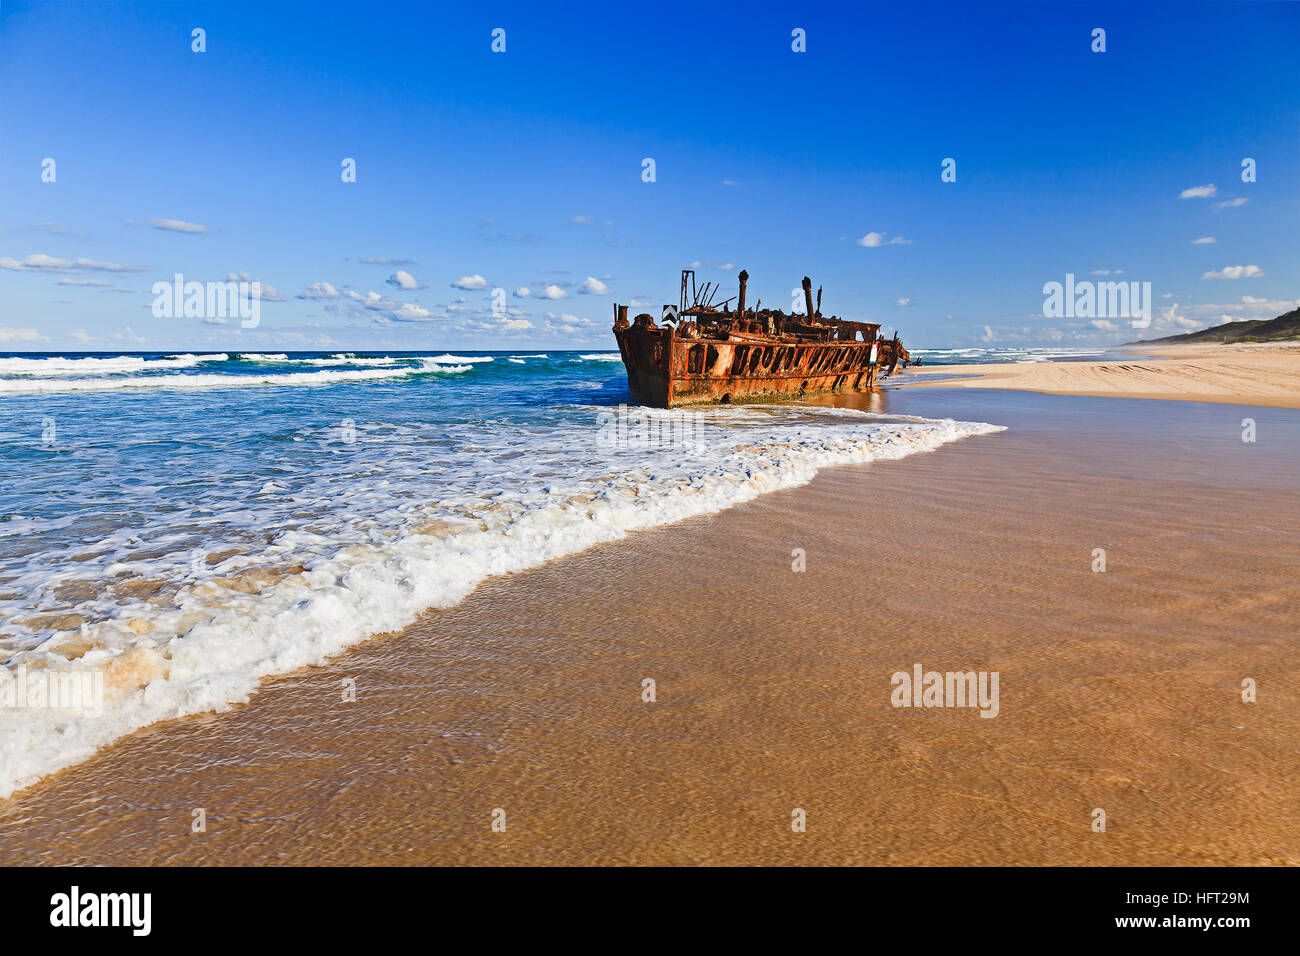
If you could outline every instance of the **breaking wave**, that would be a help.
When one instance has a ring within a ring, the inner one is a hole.
[[[254,374],[204,374],[143,376],[114,378],[56,379],[0,379],[0,393],[99,391],[138,388],[194,389],[262,386],[266,387],[320,385],[404,377],[418,369],[341,370],[258,375]],[[423,371],[459,371],[470,368],[426,366]]]
[[[158,358],[148,358],[132,356],[66,358],[58,357],[27,358],[23,357],[12,357],[0,358],[0,376],[55,376],[124,374],[173,369],[191,368],[203,362],[224,362],[230,357],[224,353],[208,355],[181,354]]]
[[[892,420],[862,412],[802,406],[773,406],[642,413],[649,421],[683,416],[693,428],[690,444],[629,447],[600,441],[600,421],[608,407],[564,406],[542,420],[443,419],[386,423],[359,416],[334,425],[300,424],[288,437],[276,431],[262,471],[242,444],[229,453],[233,473],[218,481],[192,482],[192,461],[175,464],[183,507],[158,511],[114,530],[86,531],[73,513],[64,525],[12,515],[0,523],[0,541],[21,541],[36,527],[51,540],[47,550],[24,558],[4,582],[12,600],[0,600],[0,680],[29,668],[84,668],[103,676],[101,713],[0,707],[0,797],[81,760],[135,729],[172,717],[224,709],[247,700],[264,678],[318,663],[373,635],[403,629],[426,610],[455,606],[487,578],[522,571],[644,529],[721,511],[773,491],[805,484],[825,467],[906,457],[1001,428],[988,424],[924,419]],[[170,486],[157,475],[176,443],[165,431],[145,441],[140,471],[159,485],[137,500],[159,502]],[[399,375],[406,371],[369,370],[352,373],[292,373],[282,378],[346,374]],[[131,474],[101,477],[131,489]],[[60,527],[71,529],[67,540],[54,544]]]
[[[183,354],[155,356],[67,357],[0,357],[0,395],[15,394],[105,391],[124,389],[198,389],[244,387],[315,386],[354,382],[379,381],[423,374],[455,374],[470,371],[477,363],[493,361],[491,357],[446,355],[435,356],[362,356],[346,353],[324,356],[290,357],[287,353]]]

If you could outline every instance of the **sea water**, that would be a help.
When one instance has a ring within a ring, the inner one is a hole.
[[[248,698],[263,678],[319,662],[374,634],[399,630],[430,609],[453,607],[488,577],[518,572],[649,527],[719,511],[767,492],[806,483],[824,466],[898,458],[998,428],[984,423],[902,418],[798,403],[633,412],[641,424],[672,415],[675,427],[650,431],[668,440],[638,441],[639,428],[609,428],[611,416],[632,402],[617,352],[430,352],[417,353],[0,354],[0,797],[85,757],[121,736],[161,719],[229,707]],[[48,689],[69,672],[96,700],[57,700]]]

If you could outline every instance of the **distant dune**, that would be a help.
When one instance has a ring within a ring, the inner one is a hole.
[[[1300,309],[1296,309],[1270,320],[1252,320],[1228,323],[1194,332],[1126,344],[1137,345],[1156,343],[1181,344],[1206,343],[1252,343],[1300,340]]]

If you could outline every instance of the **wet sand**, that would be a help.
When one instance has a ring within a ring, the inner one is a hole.
[[[428,614],[406,631],[370,640],[329,664],[269,681],[249,703],[228,713],[173,721],[137,733],[0,804],[0,863],[179,864],[808,864],[1300,864],[1300,687],[1296,644],[1300,611],[1300,505],[1296,498],[1300,413],[1185,403],[1054,397],[1021,392],[908,390],[846,399],[883,411],[996,422],[1010,429],[895,462],[827,469],[809,486],[766,496],[729,512],[653,530],[515,576],[490,580],[457,608]],[[889,676],[920,661],[927,669],[999,671],[1001,712],[992,720],[971,709],[894,709]],[[1257,418],[1257,442],[1241,442],[1241,417]],[[1258,681],[1258,703],[1241,702],[1242,678]],[[791,832],[792,809],[807,811],[807,833]],[[1093,808],[1107,811],[1107,833],[1091,831]],[[657,702],[642,702],[642,679],[656,680]],[[206,833],[191,833],[194,809],[206,810]],[[356,703],[341,701],[343,680],[356,680]],[[506,832],[491,831],[493,809],[506,811]],[[1095,548],[1106,549],[1106,572],[1092,572]],[[806,551],[806,572],[791,570],[795,548]]]
[[[1261,344],[1132,346],[1133,358],[1103,361],[1042,362],[975,365],[923,366],[901,376],[898,384],[905,387],[1013,389],[1065,395],[1185,400],[1197,402],[1263,406],[1300,409],[1300,343]],[[932,382],[931,374],[965,376]]]

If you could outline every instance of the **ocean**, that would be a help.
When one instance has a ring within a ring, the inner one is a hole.
[[[997,364],[1018,362],[1095,361],[1110,353],[1106,350],[1094,349],[1029,347],[976,347],[932,349],[920,348],[908,350],[912,358],[923,363],[921,367],[939,365],[960,365]]]
[[[720,511],[773,490],[805,484],[824,466],[900,458],[1000,428],[994,425],[799,404],[745,405],[670,412],[634,408],[617,352],[424,352],[418,353],[0,354],[0,447],[4,463],[0,519],[0,797],[81,760],[130,731],[170,717],[222,709],[247,700],[262,679],[322,661],[371,635],[401,630],[429,609],[453,607],[489,577],[522,571],[636,531]],[[84,677],[81,697],[54,694],[52,674]],[[961,360],[948,350],[925,357],[928,364]],[[994,361],[986,350],[962,350],[973,361]]]

